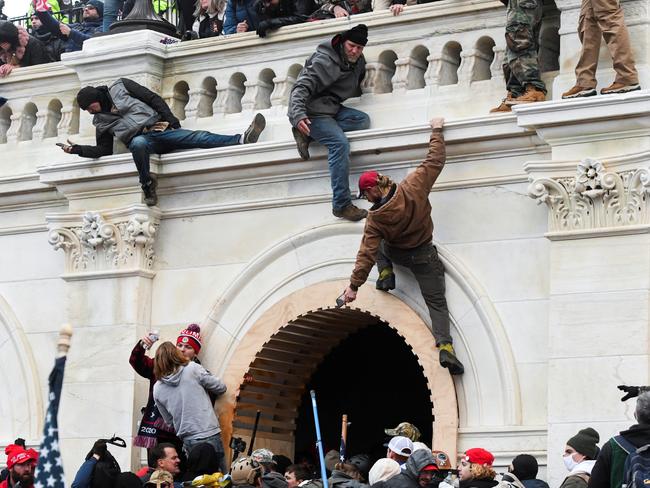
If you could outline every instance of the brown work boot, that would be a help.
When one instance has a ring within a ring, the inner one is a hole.
[[[507,104],[507,102],[512,100],[515,98],[512,93],[513,92],[508,91],[505,99],[503,99],[499,106],[496,107],[490,110],[490,113],[495,113],[510,112],[512,111],[511,107]]]
[[[352,204],[350,204],[344,208],[340,210],[335,209],[334,208],[332,212],[334,216],[345,219],[351,221],[359,221],[367,217],[367,210],[361,209],[357,207]]]
[[[526,90],[524,94],[518,97],[511,100],[505,102],[509,106],[528,103],[541,102],[546,100],[546,94],[541,90],[530,84],[526,86]]]
[[[588,97],[597,95],[597,92],[595,88],[587,88],[576,85],[566,92],[562,93],[562,99],[571,99],[575,98]]]
[[[621,83],[614,82],[609,86],[602,89],[600,93],[603,95],[614,94],[621,94],[630,92],[640,90],[641,88],[639,84],[626,85]]]

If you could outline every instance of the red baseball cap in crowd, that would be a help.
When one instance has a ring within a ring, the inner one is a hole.
[[[473,448],[466,451],[465,454],[464,460],[476,464],[492,466],[494,460],[494,456],[488,451],[482,448]]]
[[[379,173],[375,171],[366,171],[360,176],[359,181],[359,191],[358,198],[363,198],[365,191],[375,186],[378,181]]]

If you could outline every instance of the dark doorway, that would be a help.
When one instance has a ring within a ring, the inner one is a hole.
[[[328,353],[309,381],[298,412],[295,441],[296,453],[315,453],[315,431],[309,390],[313,388],[316,392],[324,450],[339,449],[342,414],[347,414],[351,423],[348,433],[348,455],[367,453],[374,459],[385,456],[386,450],[383,446],[387,439],[383,429],[395,427],[399,422],[408,421],[417,426],[422,434],[421,441],[431,445],[433,417],[429,389],[421,367],[409,346],[394,330],[378,320],[377,323],[354,332]]]

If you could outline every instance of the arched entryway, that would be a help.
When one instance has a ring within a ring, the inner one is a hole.
[[[293,454],[296,440],[295,433],[304,392],[321,364],[353,335],[372,328],[388,328],[393,341],[410,352],[412,365],[425,389],[426,404],[429,412],[429,425],[421,427],[423,431],[433,433],[433,442],[437,448],[455,454],[458,423],[458,414],[454,384],[448,372],[439,366],[433,338],[428,327],[414,311],[400,300],[389,294],[369,290],[359,296],[354,308],[318,308],[324,297],[335,296],[341,288],[340,282],[327,282],[306,287],[287,296],[263,313],[233,349],[223,376],[229,387],[228,401],[220,407],[221,424],[224,428],[224,437],[227,442],[233,434],[250,442],[250,431],[257,408],[264,412],[255,447],[267,447],[279,453]],[[243,375],[250,372],[255,380],[249,384],[242,384]],[[384,389],[384,400],[391,398]],[[389,425],[377,425],[381,429]]]

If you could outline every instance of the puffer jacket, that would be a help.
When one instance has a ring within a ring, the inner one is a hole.
[[[435,460],[431,452],[425,449],[414,451],[404,465],[401,473],[385,481],[381,481],[371,486],[374,488],[420,488],[418,481],[418,477],[423,468],[431,464],[435,465]]]

